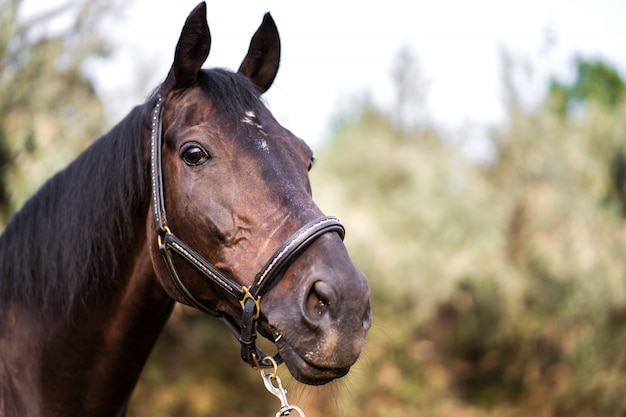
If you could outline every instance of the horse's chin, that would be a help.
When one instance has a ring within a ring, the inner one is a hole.
[[[325,367],[321,367],[309,361],[299,354],[289,343],[283,336],[275,343],[279,353],[291,374],[295,379],[302,383],[309,385],[323,385],[346,375],[349,371],[351,367],[341,367],[337,368]]]

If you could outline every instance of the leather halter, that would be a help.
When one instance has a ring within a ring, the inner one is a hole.
[[[304,225],[288,238],[274,253],[255,277],[252,284],[249,288],[240,285],[224,274],[178,237],[172,233],[167,223],[163,182],[162,155],[162,99],[160,94],[153,113],[151,143],[151,172],[154,218],[159,249],[174,284],[186,302],[199,310],[222,319],[241,344],[241,356],[244,361],[256,368],[270,368],[276,366],[256,345],[257,322],[261,312],[261,296],[280,275],[288,265],[308,247],[313,241],[326,232],[337,232],[343,240],[345,229],[336,217],[326,216],[318,218]],[[183,282],[174,262],[175,253],[198,271],[207,281],[216,285],[239,302],[242,308],[240,323],[232,316],[204,304],[193,295]],[[272,359],[277,363],[282,363],[278,353]],[[275,333],[273,342],[277,342],[282,335]]]

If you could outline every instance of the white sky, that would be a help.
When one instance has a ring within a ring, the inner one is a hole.
[[[430,120],[457,134],[465,134],[502,120],[504,116],[499,51],[500,47],[535,58],[543,56],[543,62],[565,74],[575,52],[587,57],[600,57],[615,65],[626,77],[626,0],[412,0],[359,1],[347,0],[209,0],[207,17],[212,35],[212,48],[205,67],[221,66],[236,69],[246,52],[250,38],[262,20],[263,13],[271,11],[280,32],[282,43],[282,58],[280,71],[273,87],[266,95],[269,106],[282,124],[314,146],[329,136],[331,117],[353,97],[367,90],[379,103],[389,103],[392,97],[391,70],[393,60],[402,46],[408,45],[417,55],[429,86],[426,101]],[[159,1],[155,0],[133,0],[123,11],[123,16],[104,28],[117,44],[115,56],[97,69],[99,90],[107,97],[121,94],[128,99],[110,102],[109,112],[119,118],[144,97],[167,73],[183,22],[198,0]],[[544,52],[548,32],[557,40],[549,60]],[[31,4],[51,4],[42,0],[32,0]]]

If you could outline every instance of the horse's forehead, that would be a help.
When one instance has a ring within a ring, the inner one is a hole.
[[[265,126],[261,122],[254,111],[249,109],[245,111],[243,117],[238,121],[244,125],[247,125],[248,131],[251,131],[253,134],[248,137],[254,145],[260,150],[264,152],[269,152],[269,147],[267,139],[269,134]]]
[[[231,102],[214,102],[209,95],[197,89],[191,91],[178,99],[173,107],[174,111],[173,117],[183,117],[182,121],[186,124],[198,124],[210,122],[219,122],[223,125],[229,125],[231,132],[234,126],[242,123],[259,128],[263,128],[259,121],[262,117],[264,125],[270,125],[277,124],[272,117],[268,117],[270,111],[265,109],[261,101],[253,104],[243,105],[237,101],[237,99],[234,95]]]
[[[209,95],[201,88],[188,90],[184,95],[177,98],[171,121],[180,129],[186,130],[190,128],[198,127],[212,130],[215,137],[229,138],[232,140],[225,140],[223,144],[236,146],[239,151],[247,151],[258,157],[260,153],[272,158],[281,158],[286,156],[285,152],[292,155],[299,154],[303,158],[307,158],[311,152],[306,144],[278,123],[259,98],[244,105],[233,96],[232,102],[214,102]]]
[[[218,108],[209,97],[196,90],[191,90],[173,101],[171,106],[165,106],[166,110],[169,107],[172,109],[171,116],[173,119],[186,125],[196,125],[212,119],[216,118]]]

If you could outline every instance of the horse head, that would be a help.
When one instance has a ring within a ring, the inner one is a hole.
[[[292,242],[295,234],[325,216],[313,200],[308,173],[313,161],[312,151],[304,142],[279,124],[262,101],[261,96],[272,84],[278,71],[280,56],[280,38],[272,17],[267,13],[251,41],[249,50],[237,72],[218,69],[200,69],[209,54],[211,38],[206,19],[206,6],[202,2],[187,18],[176,48],[174,61],[167,77],[158,90],[157,111],[147,110],[146,140],[158,128],[157,145],[161,160],[156,181],[162,182],[162,202],[152,206],[150,219],[167,214],[166,239],[171,234],[199,255],[221,277],[237,286],[233,291],[238,295],[251,287],[261,271],[269,269],[268,259],[279,260],[286,241]],[[360,355],[371,319],[368,285],[364,274],[355,268],[342,241],[342,234],[336,224],[333,229],[313,237],[277,271],[277,277],[255,299],[258,331],[276,344],[279,353],[294,377],[304,383],[321,384],[345,375]],[[180,302],[198,306],[221,317],[239,317],[242,313],[242,300],[226,295],[221,285],[203,278],[196,261],[185,260],[185,249],[172,256],[170,269],[161,255],[172,248],[165,248],[159,229],[150,226],[149,234],[152,261],[159,281],[170,297]],[[178,280],[172,280],[172,267]]]

